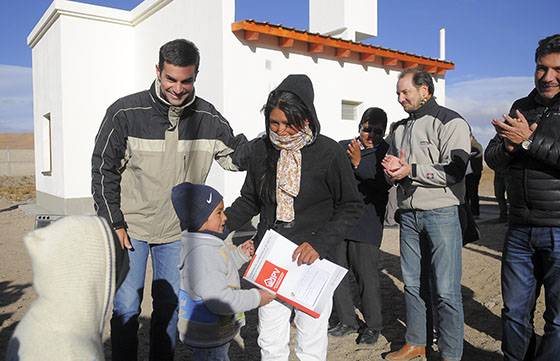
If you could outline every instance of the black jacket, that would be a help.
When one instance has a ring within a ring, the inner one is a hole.
[[[361,160],[357,168],[353,169],[355,177],[358,182],[358,189],[362,196],[365,205],[364,212],[357,224],[349,233],[346,238],[353,241],[366,242],[372,243],[376,246],[380,246],[383,233],[383,224],[388,198],[388,192],[391,186],[386,180],[381,162],[386,155],[389,145],[383,140],[380,145],[374,148],[361,150]],[[351,140],[343,140],[338,143],[346,150]]]
[[[470,165],[472,170],[472,174],[476,174],[479,178],[483,169],[483,148],[481,144],[475,139],[471,139],[471,152],[469,158]]]
[[[537,101],[537,93],[534,89],[527,97],[517,100],[512,106],[510,115],[514,116],[517,108],[527,119],[530,124],[538,121],[538,126],[534,133],[532,143],[528,151],[518,148],[512,155],[506,152],[502,138],[496,135],[490,142],[485,152],[485,160],[492,169],[499,171],[504,171],[508,186],[507,190],[510,207],[510,223],[522,225],[541,226],[560,226],[560,97],[557,97],[551,106],[544,106]]]
[[[295,219],[290,223],[276,222],[276,165],[281,152],[274,148],[268,137],[269,123],[264,123],[268,134],[254,142],[248,166],[246,178],[239,197],[226,211],[228,219],[227,226],[232,231],[240,228],[254,216],[260,213],[260,220],[255,238],[257,245],[267,229],[273,229],[297,244],[307,242],[324,258],[328,258],[336,249],[337,243],[343,241],[349,229],[355,225],[362,213],[363,205],[357,189],[350,161],[336,141],[319,134],[320,126],[313,103],[314,95],[312,84],[306,75],[289,75],[274,91],[292,92],[302,100],[309,111],[309,122],[314,134],[314,141],[301,149],[302,160],[300,190],[294,201]]]
[[[255,145],[245,181],[241,191],[241,195],[226,211],[228,228],[233,231],[238,229],[249,221],[254,216],[260,213],[260,220],[255,238],[257,245],[267,229],[273,229],[297,244],[309,242],[322,258],[328,258],[335,249],[338,242],[343,241],[349,229],[355,225],[363,210],[363,205],[352,172],[350,163],[346,155],[335,141],[319,134],[314,142],[301,150],[302,156],[301,184],[299,193],[294,200],[295,220],[287,224],[276,222],[276,202],[263,195],[265,175],[267,171],[267,153],[277,160],[280,152],[274,149],[267,137],[263,137]]]

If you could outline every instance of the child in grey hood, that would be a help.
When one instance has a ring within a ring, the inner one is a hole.
[[[254,244],[250,240],[237,247],[226,245],[223,240],[227,234],[224,230],[226,219],[222,195],[210,186],[185,182],[176,186],[172,189],[172,202],[181,224],[182,234],[182,249],[180,269],[179,314],[178,328],[180,340],[193,348],[193,360],[229,360],[228,351],[230,342],[244,323],[243,313],[268,303],[275,297],[269,292],[257,289],[241,290],[238,269],[254,255]]]
[[[6,361],[74,361],[78,360],[97,361],[105,361],[103,349],[102,336],[105,323],[108,318],[118,277],[118,244],[110,228],[104,219],[91,216],[67,216],[47,227],[33,231],[23,239],[32,262],[33,274],[33,288],[37,294],[37,298],[16,328],[8,346]]]

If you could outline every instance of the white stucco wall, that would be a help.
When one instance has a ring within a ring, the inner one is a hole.
[[[87,197],[91,196],[91,157],[96,133],[108,106],[118,98],[133,91],[134,68],[130,67],[133,44],[132,30],[130,26],[108,21],[101,21],[75,15],[79,12],[111,15],[123,13],[85,4],[62,2],[54,2],[45,15],[54,14],[53,9],[57,7],[71,9],[69,14],[61,14],[33,46],[34,110],[35,131],[39,133],[35,138],[37,152],[36,161],[36,174],[37,190],[58,197],[67,199]],[[48,148],[45,143],[48,138],[44,136],[46,122],[42,115],[51,112],[52,136],[52,176],[40,174],[45,168],[45,156],[42,151]]]
[[[186,0],[176,0],[171,2],[152,15],[135,26],[134,31],[135,42],[134,57],[136,64],[136,73],[135,84],[140,89],[146,89],[156,77],[155,66],[158,61],[159,48],[168,41],[179,38],[185,38],[194,42],[200,50],[201,56],[201,66],[199,76],[195,85],[197,94],[212,102],[219,108],[223,94],[221,90],[222,66],[221,68],[222,53],[221,36],[222,28],[230,25],[221,22],[221,4],[233,1],[232,0],[210,1]]]
[[[62,153],[62,105],[61,32],[60,22],[58,21],[51,26],[50,30],[33,49],[32,54],[34,134],[35,164],[35,176],[37,190],[55,195],[60,197],[64,196],[63,188]],[[41,172],[51,169],[48,164],[49,134],[48,123],[44,117],[46,113],[50,113],[52,124],[51,132],[52,142],[52,166],[54,170],[51,176],[44,176]]]
[[[309,31],[313,33],[327,34],[349,40],[358,41],[377,36],[377,26],[378,22],[377,9],[377,0],[309,0]]]
[[[133,71],[131,55],[133,46],[132,28],[122,25],[71,17],[62,17],[62,47],[61,58],[62,76],[63,156],[63,171],[64,175],[63,192],[65,198],[78,198],[91,196],[91,158],[95,137],[108,106],[121,97],[135,91],[133,86],[135,75]]]

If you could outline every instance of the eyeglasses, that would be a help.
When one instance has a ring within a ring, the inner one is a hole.
[[[364,127],[360,129],[361,132],[370,133],[372,131],[372,127]]]

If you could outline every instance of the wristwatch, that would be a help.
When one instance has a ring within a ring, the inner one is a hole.
[[[532,140],[530,139],[526,139],[528,140],[524,140],[521,144],[521,146],[524,150],[528,151],[532,143]]]

